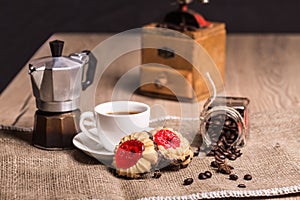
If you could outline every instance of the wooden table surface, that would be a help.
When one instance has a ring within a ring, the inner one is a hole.
[[[226,70],[225,90],[227,95],[240,96],[247,96],[250,100],[250,109],[252,113],[282,109],[300,109],[300,60],[299,56],[300,48],[300,35],[258,35],[252,34],[250,35],[228,35],[227,41]],[[6,89],[2,93],[0,97],[0,124],[7,125],[13,125],[23,127],[32,127],[33,123],[33,117],[35,110],[35,100],[32,94],[30,79],[28,72],[28,63],[19,73]],[[138,65],[140,61],[140,52],[134,52],[130,55],[121,57],[111,64],[98,85],[95,97],[95,103],[105,102],[111,100],[112,92],[114,86],[120,77],[134,66]],[[60,33],[52,35],[49,39],[35,54],[32,59],[50,55],[48,41],[59,39],[65,41],[64,56],[74,52],[79,52],[85,49],[93,49],[102,41],[110,36],[109,34],[97,34]],[[145,102],[153,107],[152,112],[154,116],[163,114],[168,115],[183,115],[178,102],[151,98],[135,94],[130,97],[133,100]],[[189,104],[183,104],[183,110],[192,115],[198,114],[192,111],[194,107]],[[205,100],[198,102],[200,111]]]
[[[284,109],[300,109],[300,35],[294,34],[268,34],[264,35],[254,34],[231,34],[227,36],[226,71],[225,90],[227,95],[240,96],[247,96],[250,100],[250,109],[252,113]],[[6,89],[2,93],[0,97],[0,125],[13,126],[32,128],[33,124],[33,118],[35,110],[35,100],[32,94],[30,79],[28,72],[28,63],[19,73]],[[112,35],[109,34],[62,33],[52,35],[49,39],[36,53],[32,59],[50,55],[50,51],[48,47],[48,41],[59,39],[65,41],[64,55],[87,49],[93,49],[102,41]],[[133,52],[131,55],[122,57],[113,62],[99,83],[95,97],[95,103],[105,102],[111,100],[111,96],[114,85],[122,75],[132,67],[137,65],[140,61],[139,52]],[[152,106],[152,114],[155,117],[163,114],[168,115],[178,115],[183,114],[178,102],[151,98],[135,94],[130,97],[133,100],[145,102]],[[186,102],[183,107],[190,114],[194,116],[193,107]],[[200,110],[205,101],[198,102]],[[293,199],[297,197],[293,195],[285,199]]]

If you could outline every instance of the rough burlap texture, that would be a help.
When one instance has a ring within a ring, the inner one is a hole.
[[[218,174],[210,167],[211,157],[196,157],[187,168],[176,171],[162,171],[162,176],[158,179],[150,178],[135,180],[126,180],[114,177],[105,166],[78,150],[48,151],[37,149],[30,144],[31,132],[4,130],[0,130],[0,199],[134,199],[156,197],[157,199],[170,196],[183,199],[187,198],[196,199],[217,197],[250,196],[270,196],[300,192],[300,111],[289,111],[255,114],[251,115],[251,131],[246,147],[242,148],[243,155],[231,164],[235,167],[234,171],[240,178],[236,181],[229,180],[227,175]],[[176,129],[180,126],[190,136],[195,134],[198,129],[199,121],[192,119],[179,120],[173,117],[165,121],[165,125]],[[213,174],[212,179],[202,180],[197,179],[199,173],[209,169]],[[188,177],[193,177],[194,183],[184,187],[183,180]],[[249,172],[254,178],[250,181],[245,181],[242,177]],[[247,188],[237,188],[240,183],[246,184]],[[162,124],[162,120],[156,120],[152,125]],[[8,128],[2,125],[2,129]]]

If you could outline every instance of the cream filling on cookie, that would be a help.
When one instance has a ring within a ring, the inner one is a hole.
[[[158,148],[162,155],[166,158],[171,160],[185,162],[181,164],[188,164],[191,160],[193,156],[193,153],[190,147],[188,140],[179,133],[170,128],[165,128],[163,129],[167,129],[173,132],[180,140],[180,145],[179,147],[174,149],[174,148],[171,147],[166,149],[166,148],[161,145],[158,145]],[[158,130],[155,130],[154,134],[161,129],[156,129]]]
[[[116,168],[116,171],[118,175],[123,176],[134,178],[136,178],[140,176],[140,174],[146,173],[151,171],[152,167],[152,166],[156,164],[158,160],[158,154],[155,149],[153,141],[149,138],[148,133],[144,132],[138,132],[124,137],[116,148],[116,151],[123,142],[130,140],[138,140],[143,143],[145,149],[142,153],[142,157],[138,160],[136,164],[130,167],[125,169],[121,168]],[[116,160],[115,162],[116,157],[114,157],[114,159],[113,166],[116,167]]]

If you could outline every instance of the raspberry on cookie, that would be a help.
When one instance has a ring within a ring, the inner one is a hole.
[[[187,139],[186,138],[182,136],[182,134],[170,128],[157,128],[159,129],[152,130],[151,133],[153,136],[153,141],[156,143],[158,150],[162,156],[165,161],[165,162],[160,161],[160,162],[165,164],[166,165],[170,164],[174,166],[182,167],[186,167],[191,161],[193,157],[193,153],[189,143]]]
[[[155,149],[154,142],[149,138],[149,134],[146,132],[137,132],[130,135],[123,137],[118,145],[116,146],[114,159],[112,164],[115,168],[118,175],[130,178],[139,178],[144,174],[150,172],[157,163],[158,159],[158,154]]]

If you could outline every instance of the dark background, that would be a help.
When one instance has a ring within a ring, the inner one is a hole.
[[[140,27],[148,23],[153,22],[161,21],[166,13],[177,8],[173,0],[66,0],[0,0],[0,37],[2,41],[0,51],[0,92],[6,87],[9,82],[27,62],[38,48],[47,40],[50,35],[56,32],[119,32],[134,28]],[[209,20],[214,21],[222,21],[226,23],[228,33],[296,33],[300,32],[300,0],[211,0],[209,4],[203,5],[195,1],[189,6],[194,10],[198,11]]]

